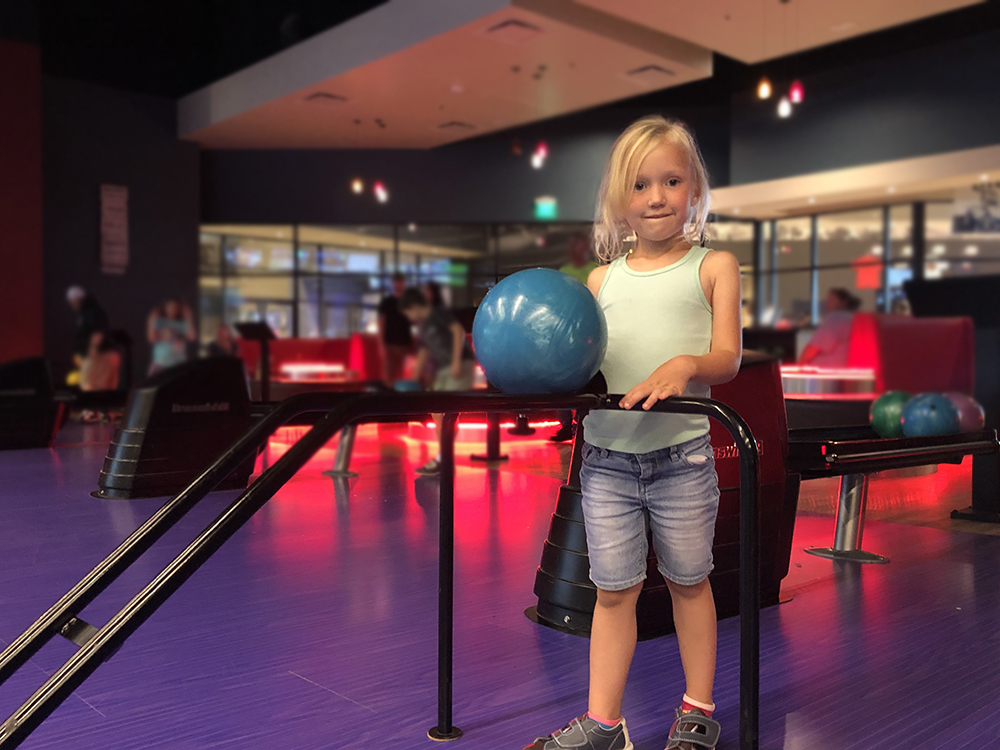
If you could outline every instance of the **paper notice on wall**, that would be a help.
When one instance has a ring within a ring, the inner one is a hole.
[[[110,185],[101,185],[101,265],[103,273],[116,274],[124,274],[128,265],[129,255],[128,211],[128,188],[124,186]]]

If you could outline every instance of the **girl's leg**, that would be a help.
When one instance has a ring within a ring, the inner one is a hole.
[[[621,717],[621,705],[627,677],[636,644],[636,603],[643,585],[641,582],[631,587],[618,591],[609,591],[598,588],[597,603],[594,612],[590,643],[590,683],[588,708],[591,716],[603,721],[615,722]]]
[[[712,697],[716,662],[717,635],[715,605],[709,580],[705,580],[698,584],[686,586],[667,580],[673,607],[673,615],[686,683],[686,693],[691,698],[702,703],[713,704]]]

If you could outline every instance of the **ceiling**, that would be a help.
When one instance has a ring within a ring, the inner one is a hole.
[[[45,73],[180,99],[182,134],[210,148],[426,148],[652,93],[658,104],[693,95],[714,100],[749,87],[780,58],[796,53],[795,66],[803,75],[1000,27],[1000,0],[528,0],[185,0],[141,4],[131,0],[45,0],[40,6],[39,36]]]
[[[711,51],[655,30],[563,0],[394,0],[276,56],[181,99],[179,107],[180,134],[209,148],[428,148],[572,112],[709,77],[713,71]]]
[[[787,0],[661,0],[574,0],[578,3],[684,39],[745,63],[751,64],[827,45],[961,8],[979,4],[982,0]]]
[[[712,209],[715,213],[736,218],[768,219],[920,200],[952,200],[956,188],[967,188],[978,182],[1000,182],[1000,146],[979,148],[815,173],[775,180],[721,188],[712,191]]]

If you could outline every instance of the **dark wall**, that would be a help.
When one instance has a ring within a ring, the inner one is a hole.
[[[42,301],[43,293],[41,95],[41,68],[38,48],[31,45],[0,40],[0,228],[0,322],[0,362],[42,354]]]
[[[596,193],[605,161],[616,135],[631,121],[658,109],[606,108],[505,133],[425,151],[210,151],[202,155],[202,217],[205,222],[324,223],[445,222],[532,222],[535,197],[546,195],[559,199],[559,221],[588,221],[593,218]],[[707,108],[662,112],[685,120],[695,129],[715,185],[728,182],[728,108]],[[389,203],[377,204],[369,192],[360,197],[350,193],[350,181],[357,176],[367,181],[382,180],[391,192]],[[528,160],[539,140],[545,140],[551,153],[543,169],[534,170]],[[513,140],[519,141],[523,152],[519,157],[511,153]]]
[[[1,0],[0,5],[0,39],[32,44],[37,44],[39,40],[40,0]]]
[[[46,355],[58,366],[70,361],[74,319],[64,299],[67,287],[76,283],[91,291],[107,311],[113,328],[125,328],[135,340],[135,370],[144,372],[150,359],[143,326],[150,308],[169,296],[181,297],[197,309],[199,198],[199,148],[176,139],[175,106],[172,101],[118,92],[88,84],[50,77],[43,78],[43,119]],[[102,274],[99,259],[99,193],[101,184],[125,185],[129,190],[130,263],[124,275]]]
[[[996,93],[1000,84],[1000,30],[986,33],[804,78],[806,100],[787,121],[776,117],[776,101],[759,102],[750,90],[733,98],[731,183],[741,184],[839,168],[993,145],[1000,142],[1000,97]]]

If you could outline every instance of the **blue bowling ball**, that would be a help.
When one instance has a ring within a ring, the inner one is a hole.
[[[414,380],[398,380],[394,385],[394,389],[398,392],[418,392],[422,390],[422,388],[419,382]]]
[[[907,437],[919,437],[955,434],[960,431],[960,414],[954,403],[943,394],[933,393],[924,393],[913,398],[903,406],[901,414],[902,432]]]
[[[509,393],[571,393],[583,388],[600,369],[606,351],[608,335],[604,314],[593,295],[585,285],[563,273],[549,269],[531,269],[518,272],[500,281],[485,297],[477,311],[472,331],[475,354],[490,383],[502,391]]]

